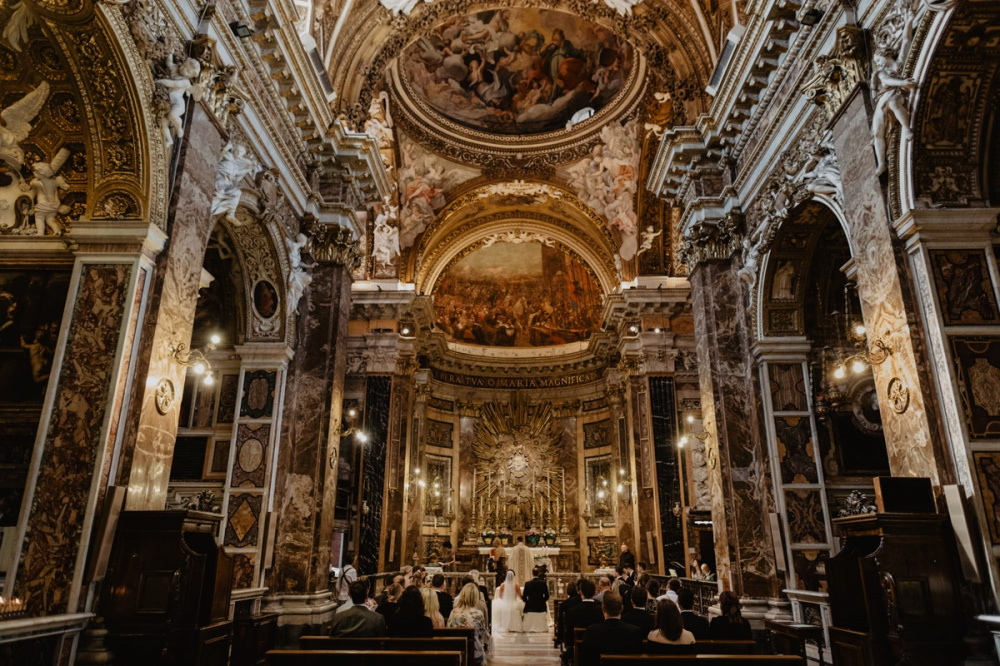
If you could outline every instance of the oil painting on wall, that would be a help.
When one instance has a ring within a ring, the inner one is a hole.
[[[564,344],[584,340],[601,324],[601,292],[589,271],[581,262],[556,246],[550,247],[537,242],[520,243],[497,243],[475,251],[447,270],[435,286],[434,299],[438,328],[454,341],[471,344],[505,347],[532,347]]]
[[[0,403],[41,402],[46,390],[70,278],[70,272],[7,270],[0,272]]]
[[[563,128],[576,112],[586,109],[601,110],[624,86],[633,63],[633,51],[610,31],[563,12],[516,8],[484,11],[447,21],[410,45],[402,55],[402,69],[415,96],[438,112],[466,127],[509,135],[532,134]]]

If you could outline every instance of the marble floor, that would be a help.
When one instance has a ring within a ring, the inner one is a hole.
[[[488,663],[493,666],[514,665],[522,666],[530,660],[531,666],[560,666],[559,651],[553,647],[553,640],[550,632],[544,633],[524,633],[497,635],[493,636],[494,646],[494,656]]]

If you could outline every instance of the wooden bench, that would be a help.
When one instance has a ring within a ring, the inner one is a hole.
[[[334,664],[338,666],[385,666],[388,662],[395,666],[461,666],[464,653],[460,652],[436,651],[370,650],[273,650],[266,653],[268,666],[330,666]]]
[[[690,645],[670,645],[644,640],[642,653],[650,655],[675,655],[698,654],[729,655],[753,655],[756,649],[756,643],[752,640],[702,640]]]
[[[467,653],[466,664],[470,666],[473,664],[475,653],[475,627],[447,627],[434,629],[434,636],[444,638],[462,637],[466,639],[467,645]]]
[[[739,666],[761,665],[765,664],[780,666],[804,666],[805,662],[798,655],[733,655],[698,654],[694,655],[602,655],[600,661],[601,666]]]
[[[463,655],[462,666],[471,666],[473,660],[468,655],[468,639],[463,635],[446,637],[416,638],[373,637],[369,638],[353,637],[305,636],[300,637],[300,649],[310,651],[318,650],[325,651],[432,651],[459,652]]]

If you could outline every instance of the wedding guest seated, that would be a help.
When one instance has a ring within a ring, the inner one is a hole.
[[[477,570],[470,570],[469,575],[465,576],[460,584],[460,589],[464,589],[464,587],[470,583],[476,586],[479,591],[479,599],[476,607],[483,612],[484,618],[486,618],[488,632],[491,625],[491,610],[489,602],[489,594],[487,589],[482,583],[481,579]]]
[[[426,616],[431,619],[434,628],[441,628],[445,627],[445,620],[441,612],[437,594],[432,588],[421,588],[420,592],[422,596]]]
[[[657,580],[650,578],[646,586],[647,596],[648,599],[647,604],[647,611],[655,614],[656,605],[660,592],[660,585]]]
[[[677,604],[680,610],[684,628],[690,631],[694,636],[696,640],[707,640],[709,636],[709,621],[693,611],[694,601],[695,596],[693,590],[685,587],[678,592],[678,600]]]
[[[636,586],[631,592],[631,596],[632,608],[622,612],[622,620],[641,629],[644,635],[648,634],[655,626],[655,621],[653,615],[646,610],[646,606],[648,597],[646,590],[640,586]]]
[[[595,588],[594,583],[586,579],[581,579],[578,586],[581,598],[581,602],[567,612],[565,616],[564,632],[564,643],[570,651],[574,644],[574,629],[579,628],[586,628],[602,621],[604,617],[601,605],[594,600]]]
[[[646,585],[649,579],[649,575],[646,573],[647,563],[641,561],[637,563],[636,570],[633,572],[632,577],[635,584],[640,585]]]
[[[381,606],[386,600],[388,596],[387,592],[389,587],[395,582],[399,582],[394,579],[399,578],[400,582],[403,578],[400,576],[395,576],[392,574],[388,574],[383,579],[383,590],[373,598],[377,607]]]
[[[411,585],[404,590],[398,599],[396,612],[387,618],[387,632],[390,637],[407,638],[431,638],[433,634],[433,621],[425,615],[424,601],[420,591],[416,586]]]
[[[445,587],[445,577],[440,573],[434,575],[432,579],[432,587],[436,594],[440,610],[442,616],[446,621],[453,607],[453,599]]]
[[[481,594],[475,582],[469,582],[464,585],[456,599],[453,610],[449,617],[447,627],[471,627],[475,629],[474,636],[474,659],[473,666],[482,666],[488,651],[489,632],[487,627],[485,610],[479,608]]]
[[[594,599],[597,603],[602,603],[603,597],[606,592],[610,591],[612,584],[610,578],[606,576],[602,576],[598,582],[598,589]]]
[[[721,615],[712,619],[710,626],[709,635],[712,640],[752,640],[752,632],[749,622],[742,617],[740,603],[736,594],[731,591],[723,591],[718,598],[721,611]]]
[[[695,643],[695,638],[693,634],[684,628],[680,612],[676,604],[668,599],[660,599],[657,604],[656,628],[650,631],[647,638],[650,642],[672,645],[689,645]]]
[[[667,580],[666,591],[656,600],[667,599],[675,603],[677,600],[677,593],[681,588],[680,579],[673,577]]]
[[[336,637],[382,637],[386,635],[386,624],[383,616],[367,608],[365,604],[367,592],[367,585],[359,581],[355,581],[349,585],[349,592],[353,605],[348,609],[335,615],[329,635]]]
[[[609,590],[605,592],[602,604],[603,621],[587,628],[585,640],[580,644],[579,666],[599,666],[601,655],[620,655],[639,654],[642,650],[642,635],[641,629],[621,620],[622,608],[621,596]]]
[[[562,643],[565,635],[565,630],[567,613],[581,602],[581,598],[578,592],[578,582],[570,582],[566,588],[566,599],[559,605],[559,624],[555,628],[556,634],[560,639]]]
[[[384,600],[377,608],[377,612],[387,618],[396,612],[398,600],[403,591],[403,586],[398,583],[393,583],[385,592],[386,595]]]

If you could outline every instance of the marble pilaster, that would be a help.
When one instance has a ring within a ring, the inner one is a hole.
[[[872,366],[880,404],[887,450],[893,476],[929,477],[937,491],[955,477],[945,453],[931,377],[926,360],[927,353],[919,328],[910,326],[910,321],[917,319],[907,263],[901,245],[893,241],[887,208],[879,182],[874,154],[868,141],[859,139],[870,135],[869,109],[865,95],[857,88],[830,124],[845,191],[853,194],[845,199],[845,211],[854,260],[855,277],[870,348],[879,339],[892,351],[883,361]]]
[[[403,499],[402,508],[405,519],[396,524],[403,525],[402,542],[397,546],[399,550],[398,565],[402,566],[412,563],[410,559],[414,551],[420,553],[421,507],[419,489],[409,484],[409,478],[415,478],[414,470],[421,467],[423,456],[426,427],[426,408],[430,390],[428,384],[429,372],[425,370],[417,372],[413,404],[411,434],[404,459],[402,495]],[[471,473],[468,480],[459,471],[460,487],[471,488]],[[460,489],[459,498],[463,497]]]
[[[117,473],[118,484],[128,486],[125,509],[130,510],[160,510],[164,508],[186,369],[173,358],[174,350],[190,343],[204,256],[210,234],[214,225],[211,212],[217,163],[225,140],[203,106],[195,104],[178,162],[173,209],[168,229],[169,245],[158,263],[139,357],[148,360],[144,382],[137,383],[132,395],[129,412],[138,417],[128,424]],[[169,394],[175,396],[170,401],[164,398]]]
[[[774,508],[769,458],[763,431],[759,380],[750,349],[752,336],[746,305],[746,284],[740,280],[731,259],[701,261],[695,265],[691,277],[703,425],[706,435],[705,448],[710,480],[717,570],[722,586],[744,597],[776,597],[783,583],[776,574],[768,517]]]
[[[4,596],[21,596],[32,616],[76,613],[83,607],[84,567],[95,517],[107,487],[108,473],[116,451],[123,401],[134,372],[134,347],[148,290],[148,279],[154,255],[163,248],[163,232],[144,222],[118,222],[111,225],[83,221],[74,226],[74,238],[79,244],[51,373],[34,450],[20,518],[19,567],[8,579]]]

